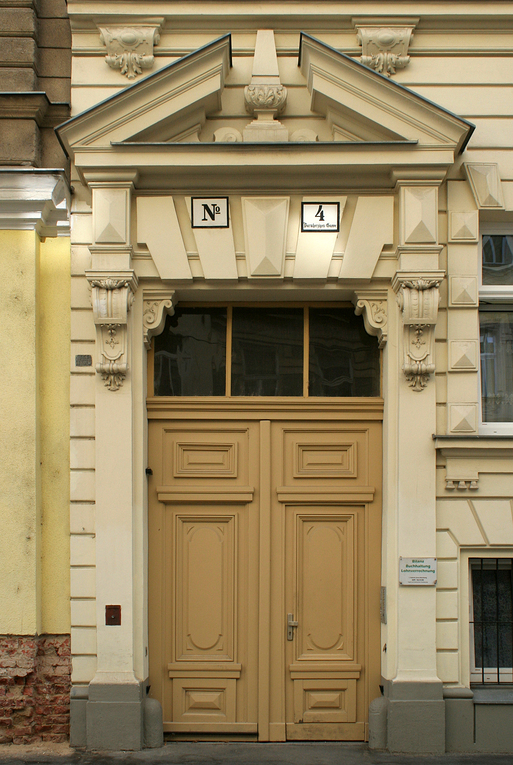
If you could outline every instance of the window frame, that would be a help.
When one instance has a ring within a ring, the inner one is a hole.
[[[500,435],[509,436],[513,435],[513,421],[490,422],[485,420],[483,414],[482,374],[481,353],[481,313],[490,311],[505,312],[513,311],[513,281],[510,286],[500,285],[483,285],[483,236],[488,235],[513,235],[513,222],[503,222],[499,223],[481,223],[479,239],[479,275],[478,279],[479,291],[479,336],[478,340],[479,350],[479,433],[483,435]]]
[[[502,558],[513,560],[512,550],[503,546],[494,548],[474,546],[460,548],[459,565],[459,585],[458,589],[459,595],[458,620],[459,624],[458,635],[459,635],[458,646],[460,654],[459,669],[459,684],[466,688],[474,687],[485,688],[511,688],[511,684],[491,682],[487,683],[476,682],[472,679],[473,649],[473,635],[470,622],[472,617],[473,599],[470,561],[477,558],[490,559]]]
[[[498,570],[497,561],[504,560],[510,562],[510,570],[513,575],[513,560],[510,550],[510,555],[483,555],[481,550],[481,554],[472,554],[468,556],[469,610],[469,661],[470,683],[481,687],[486,686],[492,686],[499,687],[507,685],[511,686],[513,682],[513,666],[502,668],[498,667],[499,661],[497,657],[497,667],[476,667],[475,657],[474,612],[474,600],[473,579],[472,575],[473,563],[479,561],[496,561],[496,568],[493,570]]]
[[[309,347],[309,309],[354,309],[354,305],[348,301],[268,301],[257,302],[251,301],[194,301],[184,300],[179,303],[180,307],[202,308],[217,307],[225,307],[227,311],[227,330],[226,357],[231,356],[232,348],[232,335],[231,331],[232,317],[232,309],[242,307],[265,309],[282,307],[287,308],[300,308],[303,312],[303,337],[304,349]],[[379,378],[378,376],[379,393],[374,396],[309,396],[309,352],[303,352],[303,393],[299,396],[234,396],[231,392],[231,364],[227,364],[226,382],[230,392],[222,396],[216,396],[206,397],[215,400],[234,400],[251,399],[294,401],[317,401],[324,400],[331,401],[382,400],[383,396],[383,350],[378,347]],[[148,398],[166,399],[175,397],[169,396],[155,396],[154,391],[154,367],[155,337],[152,337],[152,343],[147,355],[147,389],[149,393]],[[196,400],[204,397],[200,396],[177,396],[183,400],[190,398]]]

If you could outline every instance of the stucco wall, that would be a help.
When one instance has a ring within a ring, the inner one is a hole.
[[[31,635],[42,632],[69,633],[69,551],[68,427],[67,392],[69,388],[67,361],[69,342],[69,239],[48,239],[42,244],[32,231],[1,231],[0,236],[0,315],[3,331],[0,338],[0,414],[3,436],[0,442],[0,511],[2,519],[2,533],[0,537],[0,574],[3,596],[0,602],[0,634]]]

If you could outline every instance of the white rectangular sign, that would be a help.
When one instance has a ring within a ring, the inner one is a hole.
[[[229,216],[228,197],[217,197],[215,198],[191,198],[191,224],[192,228],[229,228]]]
[[[436,585],[437,581],[437,558],[408,558],[400,557],[400,567],[399,580],[401,585]]]
[[[340,202],[334,202],[326,203],[320,202],[302,202],[301,232],[339,232],[340,207]]]

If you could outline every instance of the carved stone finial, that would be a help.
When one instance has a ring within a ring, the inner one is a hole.
[[[387,294],[387,290],[357,290],[355,294],[353,301],[355,305],[355,312],[356,316],[363,315],[364,325],[367,333],[378,337],[378,344],[380,349],[384,347],[387,341],[388,332]]]
[[[92,289],[91,296],[94,320],[97,330],[98,362],[96,366],[97,373],[101,374],[107,388],[112,391],[116,391],[121,387],[128,371],[127,354],[127,333],[128,313],[133,302],[133,298],[137,285],[137,277],[133,271],[126,272],[85,272]]]
[[[113,69],[118,69],[129,79],[133,79],[144,70],[151,69],[154,64],[153,47],[160,42],[160,25],[108,27],[100,27],[100,39],[107,49],[106,63]]]
[[[244,129],[244,141],[266,141],[279,142],[288,141],[288,131],[276,118],[285,108],[287,96],[287,90],[281,83],[279,74],[273,30],[259,30],[257,34],[254,61],[251,83],[244,89],[245,106],[248,113],[257,118]]]
[[[167,315],[173,315],[175,302],[174,298],[175,294],[174,290],[156,289],[145,289],[143,292],[143,334],[145,346],[148,350],[151,346],[151,338],[162,333]]]
[[[388,27],[370,26],[357,26],[357,33],[358,39],[362,46],[362,55],[360,59],[363,64],[388,77],[396,73],[397,69],[405,68],[411,59],[407,53],[414,26],[392,26]]]
[[[394,277],[393,286],[397,294],[397,302],[403,313],[404,336],[404,356],[403,371],[410,386],[416,391],[421,391],[426,387],[430,376],[435,371],[434,356],[434,331],[436,323],[440,298],[439,289],[443,276],[443,272],[437,272],[430,274],[424,274],[399,272]]]

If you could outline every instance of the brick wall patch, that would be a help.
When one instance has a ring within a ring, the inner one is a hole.
[[[70,635],[13,636],[0,634],[0,743],[24,744],[44,741],[63,742],[69,738],[69,723],[71,672]]]

